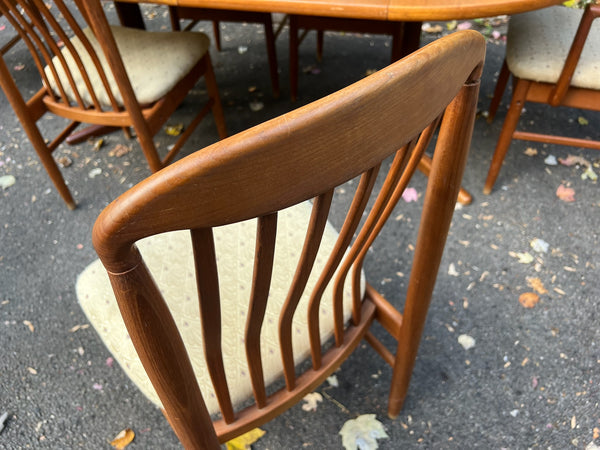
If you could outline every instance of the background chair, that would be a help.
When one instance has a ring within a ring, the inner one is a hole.
[[[219,142],[168,167],[128,191],[105,209],[94,226],[93,241],[100,258],[82,273],[77,282],[77,296],[91,323],[132,379],[162,408],[185,448],[213,448],[283,412],[325,380],[365,337],[393,368],[388,413],[397,417],[405,398],[470,144],[485,48],[484,38],[474,31],[464,31],[443,38],[407,58],[321,100]],[[404,191],[443,114],[425,197],[403,316],[363,280],[362,267],[366,254]],[[358,177],[355,191],[339,234],[327,222],[336,187]],[[388,350],[368,329],[375,319],[399,342],[396,353]],[[274,392],[269,383],[283,377],[285,385]],[[378,178],[384,159],[394,155],[392,161]],[[297,364],[308,357],[308,367]],[[219,414],[213,425],[210,414]]]
[[[321,60],[323,51],[324,31],[341,31],[361,33],[384,34],[392,36],[391,62],[395,62],[418,48],[421,22],[410,23],[381,21],[383,20],[349,19],[301,15],[289,15],[290,39],[289,43],[290,85],[291,97],[294,102],[297,98],[298,86],[298,49],[306,31],[313,29],[317,31],[317,59]],[[300,36],[300,29],[305,29],[304,33]]]
[[[128,134],[128,127],[132,126],[151,170],[155,172],[170,163],[205,114],[212,110],[221,138],[226,136],[224,119],[208,51],[209,39],[201,33],[152,32],[109,26],[99,1],[75,1],[76,11],[62,0],[54,0],[50,9],[42,0],[0,0],[0,12],[4,14],[26,44],[41,77],[43,87],[27,101],[23,99],[4,62],[0,61],[0,84],[57,189],[69,207],[74,209],[75,203],[51,154],[81,123],[124,128]],[[210,100],[200,111],[167,154],[161,160],[152,138],[175,110],[202,75],[204,76]],[[36,124],[48,112],[68,119],[72,122],[47,145]],[[88,27],[82,29],[76,19],[81,15]]]
[[[280,94],[278,71],[278,67],[275,42],[276,36],[273,30],[273,25],[271,13],[265,13],[246,11],[225,10],[204,8],[169,6],[172,30],[180,30],[180,20],[187,19],[192,21],[184,28],[189,31],[199,20],[210,20],[213,24],[213,33],[217,50],[221,52],[220,27],[220,22],[238,22],[261,23],[264,25],[265,36],[270,73],[273,95],[278,98]]]
[[[516,129],[521,112],[527,102],[547,103],[551,106],[565,106],[600,111],[600,27],[592,28],[592,21],[600,15],[600,5],[590,5],[584,11],[557,6],[511,17],[508,30],[506,55],[489,110],[488,122],[492,122],[511,73],[513,77],[514,85],[512,98],[490,166],[483,191],[487,194],[491,192],[512,139],[518,139],[596,149],[600,149],[600,141],[520,131]]]

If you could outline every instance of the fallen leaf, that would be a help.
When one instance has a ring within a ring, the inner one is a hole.
[[[14,176],[10,175],[3,175],[5,176],[0,176],[0,186],[3,190],[15,184],[16,180]]]
[[[422,31],[423,31],[427,33],[440,33],[444,30],[442,26],[438,24],[434,25],[431,24],[426,22],[427,23],[423,23],[422,27]]]
[[[528,308],[532,308],[538,303],[539,299],[539,295],[536,294],[532,292],[528,292],[521,294],[519,298],[519,301],[523,307]]]
[[[35,329],[32,323],[28,320],[24,320],[23,323],[25,325],[29,328],[30,332],[32,332],[33,333]]]
[[[559,158],[558,161],[563,165],[568,166],[579,165],[587,167],[591,166],[591,163],[586,159],[578,155],[573,155],[569,154],[566,158]]]
[[[418,194],[415,188],[410,188],[410,187],[405,189],[402,195],[402,197],[405,202],[410,202],[419,200],[418,199]]]
[[[27,369],[31,374],[35,375],[37,374],[37,370],[31,367],[28,367]]]
[[[88,173],[88,177],[90,178],[94,178],[102,173],[102,169],[100,168],[94,168]]]
[[[528,147],[524,152],[524,154],[531,157],[532,156],[534,156],[538,154],[538,150],[534,148],[530,147]]]
[[[466,334],[461,334],[457,339],[460,345],[466,350],[468,350],[474,347],[476,342],[474,338],[473,337]]]
[[[77,324],[68,331],[72,333],[77,331],[81,329],[85,329],[89,328],[90,325],[88,324],[80,324],[82,325]]]
[[[382,439],[389,438],[381,422],[378,421],[375,414],[365,414],[353,419],[346,421],[339,433],[342,437],[342,444],[346,450],[356,450],[357,448],[361,450],[374,450],[378,448],[377,439]]]
[[[600,428],[595,427],[593,430],[593,439],[598,439],[596,438],[600,437]]]
[[[184,127],[183,124],[178,124],[174,125],[166,126],[165,129],[166,134],[172,136],[179,136],[183,130]]]
[[[58,163],[61,167],[66,168],[72,165],[72,161],[68,156],[64,155],[61,155],[57,160]]]
[[[588,178],[593,181],[596,181],[598,178],[597,174],[594,172],[591,166],[588,166],[585,171],[581,174],[581,179],[584,180],[588,179]]]
[[[336,375],[331,375],[331,376],[327,378],[327,381],[330,386],[334,387],[338,387],[339,385],[339,383]]]
[[[104,138],[100,138],[95,142],[93,146],[93,150],[97,152],[97,150],[98,152],[103,145],[104,143]]]
[[[518,258],[518,262],[524,264],[528,264],[532,262],[533,262],[534,258],[531,254],[527,252],[523,253],[513,252],[509,252],[509,255],[515,258]]]
[[[262,437],[266,433],[258,427],[248,432],[231,440],[226,443],[226,450],[250,450],[252,444]]]
[[[548,292],[539,278],[531,277],[527,277],[527,282],[528,286],[535,290],[537,293],[541,294],[545,294]]]
[[[557,197],[561,200],[565,202],[574,202],[575,198],[574,197],[575,193],[574,189],[566,187],[562,184],[558,187],[558,188],[556,192]]]
[[[459,276],[459,272],[456,269],[454,263],[451,263],[449,264],[448,275],[453,276]]]
[[[119,449],[123,449],[129,445],[133,441],[135,434],[132,429],[126,428],[119,433],[110,443],[114,448]]]
[[[114,148],[109,151],[108,155],[112,157],[121,157],[125,155],[130,152],[131,152],[132,148],[124,145],[122,144],[117,144]],[[176,134],[173,135],[176,136]]]
[[[457,25],[457,21],[456,20],[452,20],[454,21],[446,22],[446,26],[447,30],[452,31],[456,29]]]
[[[578,123],[583,126],[585,126],[589,124],[589,122],[585,117],[581,116],[579,116],[578,119]]]
[[[547,253],[549,246],[548,242],[538,238],[531,240],[530,244],[533,250],[539,253]]]
[[[303,401],[307,402],[302,405],[302,409],[305,411],[314,411],[317,409],[318,403],[323,401],[321,394],[317,392],[313,392],[308,394],[303,397]]]
[[[468,22],[463,22],[457,25],[457,29],[460,30],[464,30],[471,29],[472,27],[472,23],[467,21]]]
[[[256,112],[257,112],[263,109],[264,107],[264,103],[259,101],[251,101],[249,105],[251,111]]]

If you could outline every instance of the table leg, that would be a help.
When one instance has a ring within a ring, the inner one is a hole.
[[[125,26],[134,28],[145,29],[144,21],[141,12],[139,5],[136,3],[126,3],[115,1],[114,3],[117,14],[122,25]]]

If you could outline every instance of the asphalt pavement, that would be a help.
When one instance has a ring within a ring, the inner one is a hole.
[[[600,380],[600,330],[598,326],[600,198],[597,181],[582,178],[587,163],[600,174],[599,154],[592,150],[514,141],[491,196],[480,193],[505,113],[508,93],[493,124],[487,124],[483,113],[476,120],[472,146],[463,184],[474,196],[473,204],[456,209],[407,400],[397,420],[387,419],[386,400],[391,371],[365,343],[336,373],[337,386],[326,384],[317,389],[323,399],[312,412],[298,405],[264,426],[265,435],[252,445],[252,449],[342,449],[340,430],[346,421],[365,414],[375,414],[389,437],[378,441],[380,448],[468,449],[587,448],[600,440],[599,384]],[[13,176],[15,184],[0,190],[0,414],[8,413],[0,437],[0,449],[111,448],[109,443],[122,429],[131,428],[136,434],[130,449],[172,449],[180,445],[163,416],[139,393],[110,356],[78,305],[74,287],[78,274],[96,258],[91,242],[91,229],[97,215],[112,199],[150,174],[138,145],[118,133],[106,137],[102,148],[95,152],[93,142],[60,147],[55,156],[70,166],[62,169],[79,207],[68,211],[53,187],[4,95],[0,92],[0,177]],[[335,91],[388,64],[391,40],[384,36],[326,33],[323,62],[316,61],[314,32],[308,35],[300,50],[299,101],[289,101],[287,29],[278,37],[277,46],[282,92],[279,98],[272,97],[262,27],[227,23],[223,25],[223,50],[210,49],[231,135]],[[419,195],[417,202],[402,202],[366,264],[367,279],[395,304],[401,306],[410,267],[411,250],[426,180],[418,173],[411,185]],[[600,114],[528,105],[521,121],[526,129],[556,131],[600,139]],[[504,53],[502,20],[490,24],[470,21],[470,25],[490,35],[479,104],[482,113],[487,109]],[[36,70],[23,45],[19,45],[5,57],[22,90],[32,93],[39,87]],[[182,157],[219,139],[213,120],[204,121],[182,151]],[[149,28],[160,29],[168,26],[164,9],[147,5],[144,10]],[[200,83],[172,121],[183,121],[206,93]],[[570,154],[586,159],[574,165],[549,165],[548,155],[564,159]],[[560,186],[574,190],[574,201],[564,202],[555,194]],[[518,299],[526,292],[536,293],[540,300],[526,308]],[[39,126],[48,133],[57,129],[59,121],[42,119]],[[444,23],[439,32],[423,34],[424,43],[450,32]],[[11,31],[0,17],[0,44]],[[120,143],[133,149],[119,157],[112,151]],[[173,140],[163,132],[156,138],[163,149]],[[211,35],[211,25],[203,22],[198,26]],[[465,339],[475,345],[465,350]]]

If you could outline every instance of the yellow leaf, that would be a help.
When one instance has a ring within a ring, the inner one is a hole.
[[[589,123],[589,121],[585,118],[583,116],[579,116],[578,119],[578,123],[583,126],[588,125]]]
[[[112,440],[110,444],[114,447],[119,450],[123,449],[129,445],[133,440],[136,434],[129,428],[123,430]]]
[[[166,133],[171,136],[176,136],[180,135],[183,130],[183,124],[176,124],[178,125],[167,126],[165,129]]]
[[[258,428],[252,430],[227,442],[226,447],[227,450],[250,450],[250,446],[263,436],[266,432]]]

